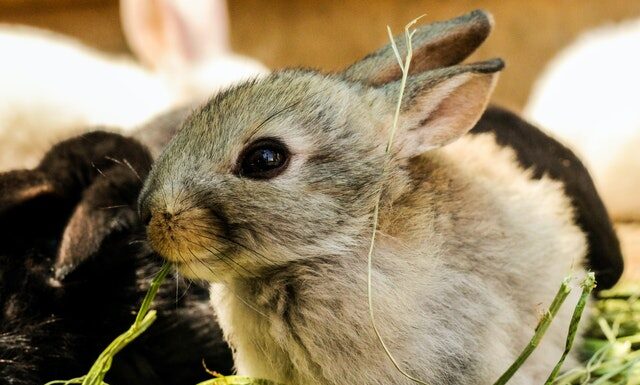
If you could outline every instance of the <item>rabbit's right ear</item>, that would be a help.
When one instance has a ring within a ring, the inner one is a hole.
[[[500,58],[487,61],[438,69],[409,77],[406,83],[401,106],[401,112],[395,145],[399,158],[412,158],[432,149],[444,146],[456,140],[473,128],[484,111],[497,81],[499,73],[504,67],[504,63]],[[401,80],[384,86],[382,89],[385,93],[388,109],[391,111],[403,86]]]
[[[171,72],[194,64],[204,58],[223,53],[229,50],[228,21],[226,0],[120,0],[120,9],[122,24],[125,36],[131,48],[138,58],[153,68]]]
[[[410,66],[410,74],[415,74],[438,68],[447,67],[460,63],[475,51],[484,41],[492,30],[493,24],[493,18],[490,14],[482,10],[476,10],[469,13],[447,21],[436,22],[417,28],[412,40],[413,53]],[[361,82],[375,86],[389,83],[401,79],[402,73],[391,44],[389,44],[352,65],[344,71],[343,75],[349,80]],[[401,55],[406,51],[405,37],[404,33],[393,38]]]

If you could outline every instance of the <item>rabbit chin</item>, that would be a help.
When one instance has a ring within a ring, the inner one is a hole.
[[[230,282],[237,279],[244,279],[258,276],[252,272],[256,267],[243,262],[243,256],[230,252],[212,254],[208,252],[197,253],[197,252],[186,255],[182,254],[178,259],[163,257],[173,264],[180,274],[186,278],[194,280],[206,281],[212,283],[219,283]]]
[[[217,283],[227,281],[223,278],[228,277],[230,269],[221,262],[213,262],[207,259],[191,259],[184,261],[173,261],[172,263],[180,274],[187,279]]]

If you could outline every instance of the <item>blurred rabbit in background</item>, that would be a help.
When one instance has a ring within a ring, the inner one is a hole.
[[[640,19],[615,25],[602,27],[585,34],[554,58],[535,85],[525,110],[526,116],[551,132],[574,149],[582,158],[590,169],[599,190],[614,220],[623,222],[640,221],[640,106],[637,101],[640,83]]]
[[[71,378],[86,372],[110,341],[129,327],[153,276],[159,268],[159,259],[142,240],[145,228],[137,216],[137,196],[152,163],[151,153],[136,140],[112,133],[95,131],[58,143],[47,152],[36,168],[0,172],[0,345],[0,384],[23,385],[40,385],[57,378]],[[156,323],[139,339],[119,353],[105,381],[111,384],[162,385],[193,384],[211,377],[202,367],[203,359],[212,370],[229,373],[233,365],[231,354],[216,323],[210,321],[214,314],[208,303],[207,289],[176,280],[176,285],[163,285],[153,303],[159,314]]]
[[[104,54],[66,36],[30,27],[8,25],[0,26],[0,48],[3,58],[0,65],[0,170],[22,167],[32,167],[50,145],[92,126],[107,126],[127,131],[147,121],[155,115],[173,107],[203,100],[230,84],[266,73],[266,67],[251,59],[232,54],[229,49],[227,9],[225,0],[121,0],[121,16],[125,35],[135,55],[143,64],[128,58]]]

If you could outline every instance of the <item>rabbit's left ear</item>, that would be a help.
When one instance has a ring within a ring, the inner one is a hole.
[[[179,71],[183,68],[198,62],[204,58],[223,53],[229,50],[228,21],[227,9],[225,0],[120,0],[120,7],[122,24],[125,36],[132,50],[145,64],[162,71]]]

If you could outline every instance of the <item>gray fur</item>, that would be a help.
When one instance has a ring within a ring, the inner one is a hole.
[[[243,374],[272,379],[287,384],[411,384],[394,369],[374,336],[368,316],[366,288],[368,246],[372,230],[372,212],[380,190],[382,194],[378,238],[373,258],[374,306],[378,324],[395,357],[408,372],[435,385],[490,385],[513,360],[532,335],[540,310],[551,300],[563,276],[572,269],[580,274],[586,247],[584,235],[574,223],[572,208],[559,183],[545,178],[535,180],[518,165],[513,151],[499,147],[491,135],[459,138],[475,124],[484,109],[503,62],[496,60],[418,73],[410,77],[393,154],[388,164],[384,155],[398,89],[395,77],[386,84],[368,81],[370,66],[354,77],[357,65],[341,75],[324,75],[313,71],[285,70],[223,92],[190,115],[154,165],[140,198],[141,213],[149,219],[148,233],[152,246],[187,276],[212,282],[212,301],[228,341],[234,347],[237,369]],[[265,137],[279,138],[292,152],[288,169],[272,180],[253,180],[235,175],[239,155],[248,144]],[[540,349],[510,383],[525,385],[540,384],[563,349],[564,335],[571,310],[570,305],[562,310]]]
[[[138,128],[132,133],[132,137],[138,140],[142,143],[146,145],[149,149],[153,158],[157,158],[167,144],[175,135],[184,121],[198,105],[196,104],[189,104],[171,110],[161,114],[142,126]]]

